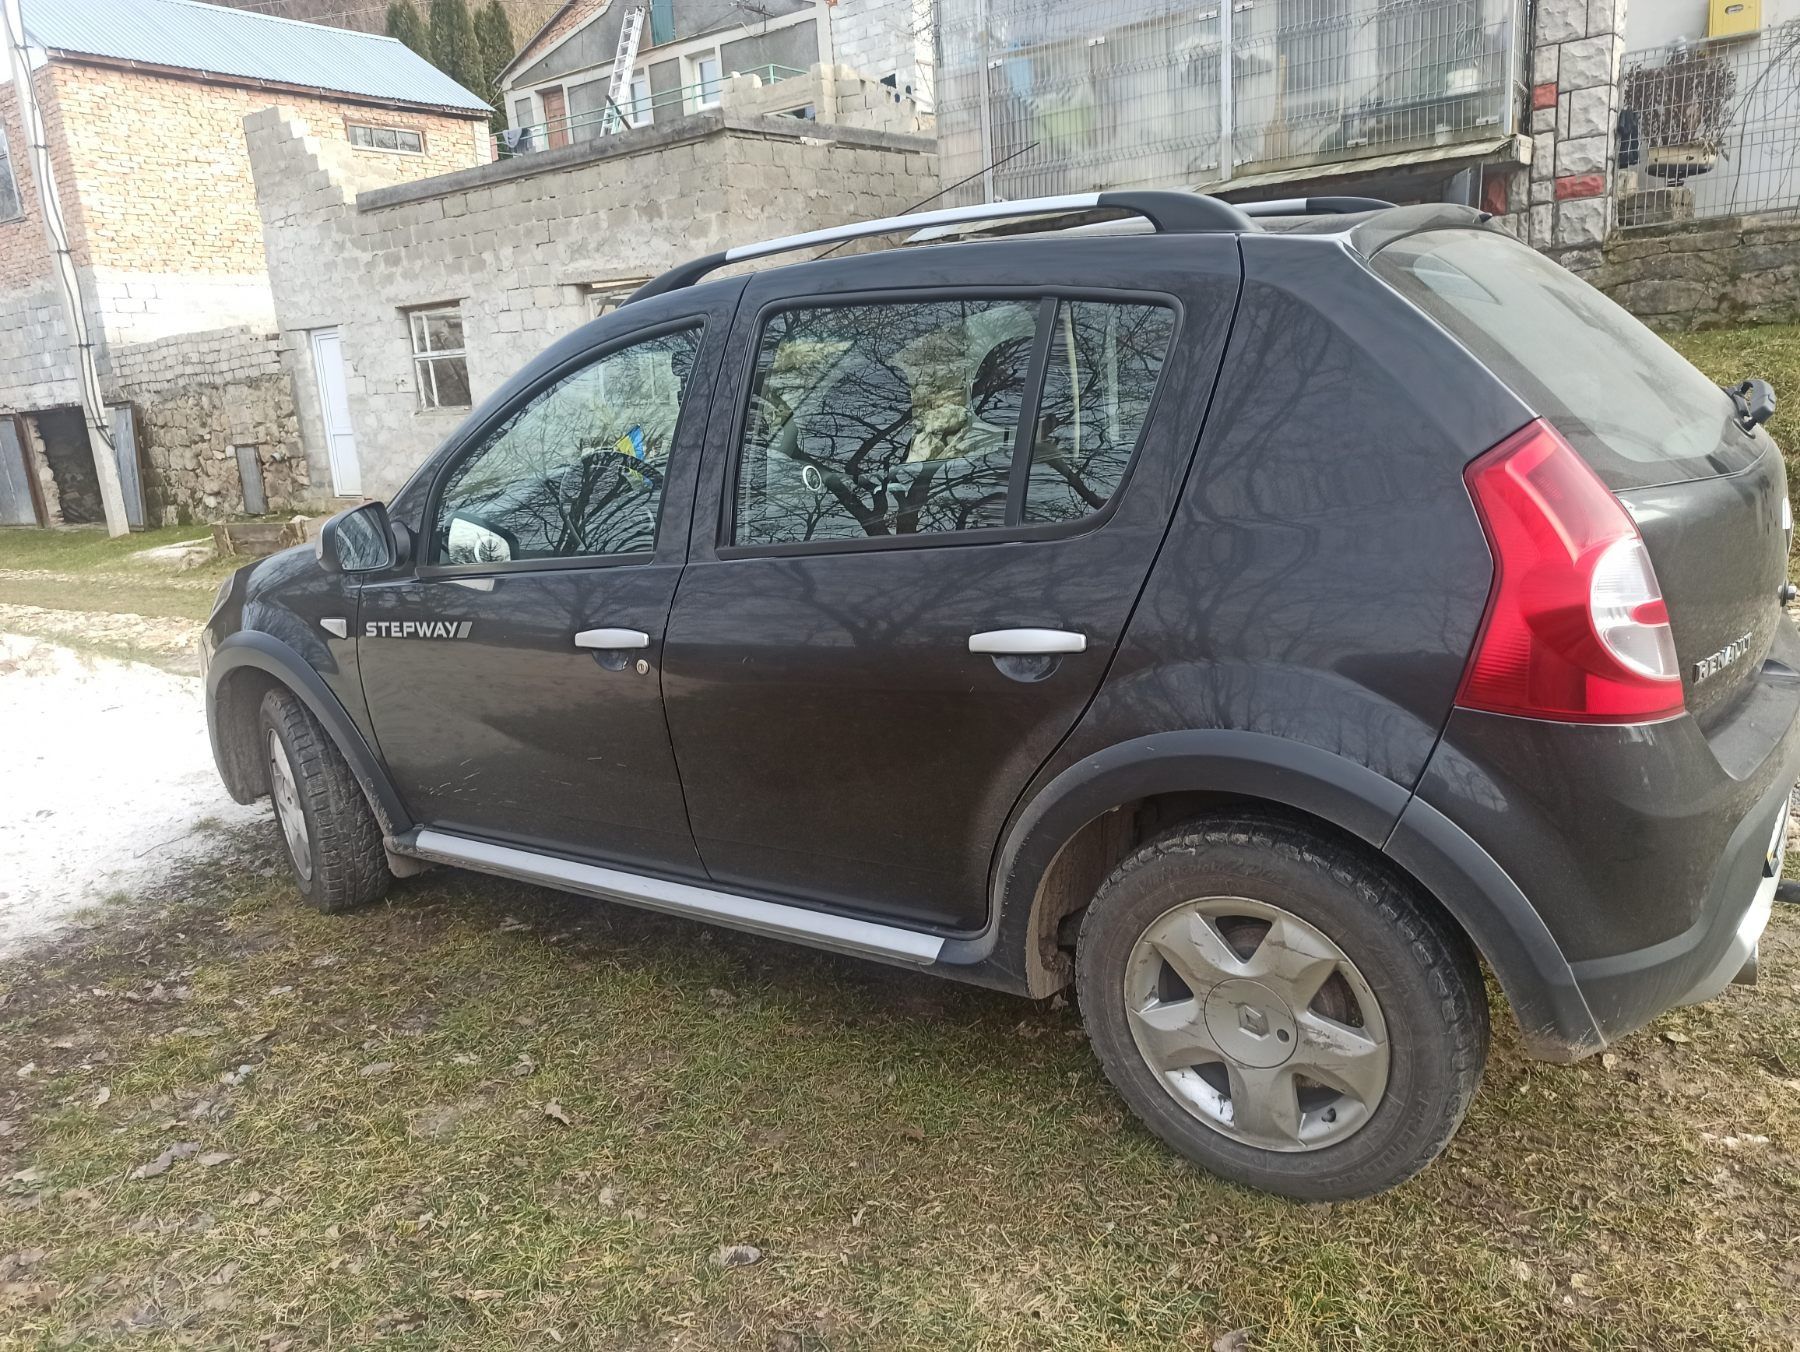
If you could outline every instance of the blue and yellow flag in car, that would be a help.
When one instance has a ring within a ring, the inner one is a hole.
[[[646,444],[642,428],[635,424],[625,435],[619,438],[615,445],[615,450],[641,462],[647,458]]]

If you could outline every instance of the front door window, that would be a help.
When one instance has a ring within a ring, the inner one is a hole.
[[[698,330],[679,330],[618,350],[561,378],[516,410],[451,471],[442,493],[432,537],[431,563],[459,565],[650,553],[655,547],[669,456],[698,344]]]

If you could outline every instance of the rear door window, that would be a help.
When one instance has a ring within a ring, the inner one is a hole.
[[[1371,262],[1377,273],[1450,332],[1536,412],[1550,421],[1613,489],[1622,490],[1734,472],[1756,460],[1757,445],[1737,432],[1731,398],[1638,320],[1584,281],[1528,247],[1493,232],[1461,229],[1421,232],[1379,249]]]
[[[778,311],[764,323],[735,483],[732,544],[755,546],[864,541],[1079,521],[1103,509],[1119,489],[1142,430],[1177,321],[1170,306],[1109,301],[971,298],[820,305]]]

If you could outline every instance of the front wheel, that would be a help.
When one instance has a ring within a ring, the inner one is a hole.
[[[1465,939],[1434,906],[1351,848],[1283,821],[1246,817],[1185,826],[1144,846],[1117,868],[1084,915],[1077,952],[1077,990],[1090,1039],[1109,1079],[1147,1126],[1174,1148],[1215,1174],[1259,1189],[1305,1200],[1339,1200],[1377,1193],[1414,1175],[1443,1150],[1478,1086],[1488,1044],[1487,1007],[1478,965]]]
[[[323,912],[339,912],[383,897],[391,881],[381,830],[347,762],[311,713],[287,689],[271,689],[261,704],[259,727],[273,805],[297,886],[307,904]]]

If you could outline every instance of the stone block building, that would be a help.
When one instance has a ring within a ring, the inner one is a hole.
[[[757,239],[902,212],[937,193],[935,142],[875,81],[843,68],[820,67],[778,85],[784,99],[801,90],[817,115],[808,121],[770,113],[771,91],[754,75],[725,79],[717,106],[646,126],[401,185],[383,184],[341,140],[321,132],[301,109],[286,106],[254,114],[246,124],[277,321],[315,488],[343,492],[346,474],[368,495],[389,496],[482,399],[555,338],[615,305],[647,278],[693,255]]]
[[[37,94],[95,353],[135,518],[148,523],[295,507],[319,497],[300,448],[296,407],[281,355],[244,119],[280,99],[354,161],[364,182],[394,184],[479,164],[488,158],[487,106],[394,40],[181,0],[30,0],[25,10]],[[78,403],[76,372],[15,89],[9,80],[0,94],[0,524],[51,524],[99,520],[97,483]]]

